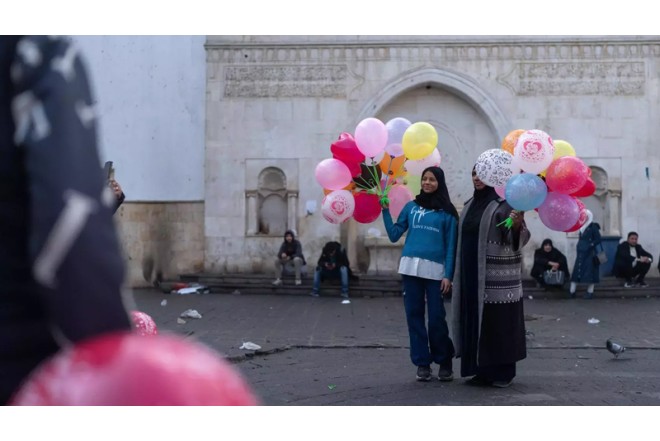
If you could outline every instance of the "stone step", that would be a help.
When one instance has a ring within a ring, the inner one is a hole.
[[[243,294],[304,295],[309,295],[312,288],[312,279],[308,277],[303,278],[301,285],[295,285],[293,277],[287,276],[283,278],[283,284],[278,286],[272,285],[273,277],[262,274],[185,274],[180,276],[180,281],[190,283],[195,282],[207,286],[211,293],[226,294],[238,293]],[[376,276],[360,275],[358,279],[350,281],[349,288],[351,297],[392,297],[401,296],[403,289],[400,275],[386,276]],[[603,278],[600,283],[596,285],[594,297],[599,298],[635,298],[660,297],[660,278],[647,278],[648,287],[623,288],[621,280],[613,278]],[[535,281],[526,278],[523,282],[524,295],[528,299],[557,299],[568,298],[567,284],[565,289],[537,287]],[[321,286],[321,296],[339,296],[341,286],[338,279],[324,281]],[[577,291],[577,297],[581,298],[586,292],[586,285],[579,285]],[[162,285],[166,291],[167,282]]]

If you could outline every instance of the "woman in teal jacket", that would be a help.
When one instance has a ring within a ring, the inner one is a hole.
[[[429,167],[422,173],[420,194],[403,208],[395,224],[386,205],[383,210],[383,218],[390,241],[396,242],[407,230],[407,234],[398,271],[403,276],[404,302],[410,340],[410,354],[412,363],[417,366],[417,381],[429,381],[432,376],[431,363],[436,362],[439,366],[438,378],[442,381],[449,381],[453,379],[452,362],[454,347],[449,335],[442,295],[450,291],[454,270],[457,233],[457,224],[458,214],[449,197],[443,170],[438,167]],[[425,312],[428,307],[428,331],[425,322]]]

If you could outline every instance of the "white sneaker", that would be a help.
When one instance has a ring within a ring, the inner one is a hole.
[[[295,285],[301,285],[302,283],[301,279],[296,279],[295,281]]]
[[[282,280],[278,278],[277,280],[276,278],[276,280],[272,282],[272,285],[278,286],[282,284]]]

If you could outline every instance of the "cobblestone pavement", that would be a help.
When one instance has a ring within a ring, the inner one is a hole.
[[[415,370],[408,357],[408,339],[401,298],[359,298],[343,305],[338,297],[309,298],[298,296],[209,294],[205,295],[171,295],[152,290],[135,290],[136,308],[151,315],[162,332],[171,331],[197,339],[224,354],[242,372],[264,404],[271,405],[561,405],[660,405],[660,298],[572,300],[525,300],[526,325],[529,334],[527,358],[518,364],[518,374],[510,389],[468,387],[460,377],[449,383],[438,382],[420,383],[415,381]],[[617,359],[603,348],[609,336],[629,348]],[[187,319],[185,324],[177,324],[178,315],[188,309],[196,309],[202,316],[201,320]],[[262,346],[258,352],[239,349],[244,342],[252,342]],[[458,374],[460,361],[455,360],[454,372]],[[596,318],[599,323],[589,324],[589,318]]]

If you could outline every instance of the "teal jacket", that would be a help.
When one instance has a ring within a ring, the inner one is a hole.
[[[422,208],[414,201],[410,201],[403,208],[396,223],[393,222],[389,209],[384,209],[382,213],[385,226],[389,239],[393,242],[398,241],[403,234],[408,231],[403,250],[402,256],[409,257],[416,257],[443,264],[445,269],[445,278],[452,280],[454,275],[457,235],[457,219],[443,210],[430,210]]]

